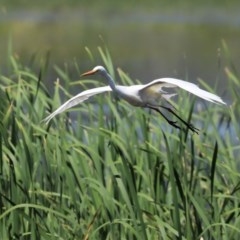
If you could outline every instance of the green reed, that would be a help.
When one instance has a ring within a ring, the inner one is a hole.
[[[13,57],[9,56],[11,66],[7,74],[0,76],[1,117],[0,158],[0,231],[1,239],[201,239],[238,239],[240,235],[239,224],[240,178],[238,157],[239,151],[239,103],[239,79],[231,66],[226,66],[226,74],[231,102],[230,107],[224,107],[208,103],[195,107],[198,103],[184,93],[179,96],[179,114],[201,129],[200,134],[193,134],[187,130],[180,131],[169,126],[161,116],[148,110],[133,107],[109,94],[100,95],[72,110],[57,116],[48,126],[41,122],[46,115],[71,96],[70,90],[77,87],[81,90],[106,84],[101,80],[83,79],[72,83],[67,71],[55,67],[60,79],[55,84],[54,92],[50,94],[43,81],[47,66],[44,61],[38,73],[22,65]],[[132,79],[120,69],[116,70],[107,49],[98,48],[103,63],[120,84],[133,84]],[[77,72],[82,68],[76,65]]]

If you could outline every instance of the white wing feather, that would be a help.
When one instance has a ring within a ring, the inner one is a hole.
[[[226,104],[220,97],[207,91],[201,89],[196,85],[192,83],[177,79],[171,78],[160,78],[162,79],[157,79],[145,85],[145,86],[141,91],[143,92],[149,88],[155,88],[156,86],[156,90],[160,90],[165,87],[168,88],[174,87],[178,87],[187,91],[194,95],[211,102],[217,103]]]
[[[145,85],[136,85],[128,87],[124,87],[124,93],[127,93],[128,91],[133,92],[133,96],[131,98],[135,96],[136,92],[140,91],[139,92],[142,97],[151,98],[157,97],[156,94],[162,91],[162,97],[166,98],[166,99],[170,98],[176,94],[169,94],[161,89],[164,88],[171,88],[178,87],[191,93],[201,98],[211,102],[216,103],[226,104],[220,97],[207,91],[201,89],[196,85],[192,83],[177,79],[171,78],[160,78],[162,79],[157,79]],[[84,91],[73,97],[66,102],[57,109],[47,117],[43,121],[47,123],[53,118],[57,115],[74,106],[86,100],[90,97],[100,93],[112,91],[111,86],[106,86],[102,87],[96,88]],[[123,88],[121,85],[121,89],[123,92]],[[161,97],[161,95],[158,96]],[[130,102],[128,98],[129,103]]]
[[[67,101],[52,113],[47,117],[43,120],[46,124],[50,123],[48,122],[57,115],[74,106],[75,106],[80,103],[85,101],[86,100],[90,97],[94,95],[99,94],[105,92],[112,91],[112,90],[109,86],[105,86],[103,87],[99,87],[84,91],[73,97]]]

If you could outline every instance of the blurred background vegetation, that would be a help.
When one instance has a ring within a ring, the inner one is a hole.
[[[220,87],[225,81],[224,67],[228,61],[222,52],[222,41],[226,42],[231,53],[231,59],[238,67],[240,52],[239,46],[240,32],[240,19],[239,14],[240,4],[238,0],[222,1],[192,1],[188,0],[180,1],[112,1],[108,0],[100,1],[39,1],[35,2],[29,1],[12,1],[2,0],[0,6],[0,69],[5,72],[8,65],[6,58],[9,50],[9,38],[13,44],[11,50],[24,64],[29,64],[34,57],[41,60],[49,51],[50,55],[50,68],[45,80],[49,82],[54,82],[58,75],[52,70],[52,66],[57,64],[62,67],[67,65],[73,79],[77,80],[79,76],[73,67],[75,61],[77,61],[82,71],[97,64],[101,64],[100,59],[90,62],[84,47],[88,47],[96,54],[98,45],[107,45],[116,66],[121,68],[130,73],[132,78],[147,82],[157,77],[169,76],[188,79],[195,82],[200,77],[212,85],[217,81],[220,81]]]
[[[240,179],[238,158],[240,150],[239,103],[240,82],[238,72],[240,56],[239,41],[240,32],[239,1],[109,1],[13,1],[3,0],[0,4],[0,189],[0,239],[185,239],[239,239],[240,205]],[[80,74],[98,64],[104,64],[113,76],[118,76],[118,81],[126,85],[136,83],[136,78],[142,82],[165,76],[177,77],[199,83],[203,88],[216,93],[229,103],[229,107],[196,103],[183,93],[178,98],[179,113],[184,119],[188,119],[201,130],[199,135],[174,129],[156,114],[132,106],[105,95],[97,97],[73,110],[59,116],[48,125],[41,124],[41,120],[81,88],[98,87],[101,83],[86,78],[80,79]],[[55,82],[54,88],[48,88]]]
[[[65,1],[67,0],[53,0],[50,2],[46,0],[40,1],[35,1],[35,2],[28,0],[12,0],[10,1],[6,0],[2,0],[2,5],[14,8],[24,7],[29,8],[46,8],[48,9],[52,7],[57,7],[62,9],[67,8],[74,6],[84,6],[92,8],[93,7],[107,8],[111,7],[116,8],[128,8],[132,6],[137,7],[152,8],[152,6],[157,6],[173,8],[176,7],[193,7],[200,6],[205,8],[206,6],[211,7],[234,7],[232,4],[239,5],[239,0],[229,0],[231,1],[223,0],[198,0],[194,1],[188,0],[177,1],[173,1],[159,0],[161,1],[154,0],[150,0],[147,2],[143,0],[118,1],[114,2],[110,0],[104,0],[100,1],[94,0],[90,1],[84,0],[79,1],[75,0]]]

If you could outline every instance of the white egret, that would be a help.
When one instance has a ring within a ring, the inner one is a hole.
[[[57,109],[47,117],[43,120],[47,123],[53,118],[57,115],[70,108],[86,100],[90,97],[100,93],[112,91],[116,93],[118,97],[123,99],[129,103],[134,106],[140,107],[149,108],[156,111],[162,115],[166,120],[170,124],[175,127],[180,129],[179,125],[175,124],[178,122],[169,120],[160,110],[161,108],[166,110],[172,114],[180,120],[184,124],[190,129],[194,132],[198,133],[198,129],[178,116],[172,107],[164,106],[160,104],[162,98],[168,101],[176,94],[167,92],[162,88],[175,88],[177,87],[187,91],[203,99],[214,103],[225,104],[220,97],[216,95],[201,89],[196,85],[192,83],[177,79],[171,78],[163,78],[157,79],[147,84],[143,85],[138,85],[126,86],[116,85],[114,81],[104,67],[100,66],[96,66],[91,70],[81,75],[81,76],[85,76],[92,75],[97,73],[104,78],[107,82],[108,86],[99,87],[84,91],[73,97],[66,102]]]

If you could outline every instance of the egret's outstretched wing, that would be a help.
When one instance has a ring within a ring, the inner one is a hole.
[[[86,100],[90,97],[94,95],[109,91],[113,91],[112,90],[109,86],[103,86],[105,87],[101,87],[90,89],[91,90],[86,90],[73,97],[66,102],[57,109],[47,117],[43,120],[44,122],[49,123],[49,121],[57,115],[70,108]]]
[[[177,79],[171,78],[160,78],[162,79],[157,79],[145,85],[145,86],[141,91],[143,94],[146,90],[146,94],[149,91],[162,91],[162,88],[171,88],[178,87],[191,93],[192,94],[197,96],[208,101],[216,103],[226,104],[220,97],[207,91],[201,89],[196,85],[192,83]],[[164,93],[163,96],[164,98]]]

